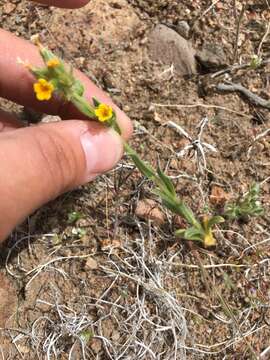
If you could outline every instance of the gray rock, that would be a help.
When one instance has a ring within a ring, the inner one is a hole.
[[[186,39],[190,38],[189,37],[190,28],[189,24],[185,21],[180,21],[176,24],[178,25],[175,25],[175,29],[177,32],[179,34]]]
[[[219,44],[206,43],[202,49],[203,50],[198,50],[196,54],[196,57],[201,65],[208,69],[214,70],[218,70],[228,66],[228,62],[222,46],[218,45]]]
[[[155,28],[151,33],[149,37],[149,53],[153,61],[161,62],[165,65],[169,66],[173,64],[175,68],[176,72],[182,75],[191,75],[196,73],[195,51],[186,39],[185,39],[175,31],[168,27],[164,25],[158,24]]]

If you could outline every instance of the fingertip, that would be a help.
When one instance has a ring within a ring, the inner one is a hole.
[[[116,112],[118,121],[120,128],[122,132],[122,136],[124,140],[128,140],[132,135],[133,131],[133,127],[131,119],[121,110],[118,108],[117,107]]]
[[[70,9],[80,8],[86,5],[89,1],[90,0],[64,0],[66,1],[60,0],[34,0],[34,1],[44,5],[53,6],[61,8],[65,8]]]

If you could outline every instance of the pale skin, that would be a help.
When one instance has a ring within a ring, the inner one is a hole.
[[[71,104],[64,104],[55,98],[49,101],[37,101],[33,91],[33,84],[35,80],[28,70],[17,62],[18,57],[29,62],[34,65],[42,65],[42,61],[37,48],[28,42],[0,29],[0,97],[48,114],[56,114],[69,121],[25,127],[10,114],[0,111],[0,162],[1,166],[0,177],[0,241],[5,240],[13,229],[38,208],[67,191],[75,188],[92,180],[97,176],[113,168],[120,159],[123,153],[122,140],[117,134],[103,126],[92,121],[86,121]],[[94,96],[104,103],[111,104],[116,111],[124,139],[128,139],[132,132],[132,125],[127,116],[113,104],[106,94],[96,87],[89,79],[79,72],[76,73],[84,84],[86,90],[85,95],[89,99]],[[68,8],[80,7],[86,4],[88,0],[40,0],[39,3]]]

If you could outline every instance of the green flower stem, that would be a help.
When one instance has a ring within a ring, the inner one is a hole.
[[[79,111],[92,119],[96,119],[94,108],[91,107],[89,103],[84,97],[77,94],[78,93],[73,93],[73,94],[70,100]]]

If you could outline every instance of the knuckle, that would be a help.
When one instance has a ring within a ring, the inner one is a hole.
[[[53,184],[56,194],[63,192],[69,189],[76,181],[77,174],[76,169],[76,157],[74,151],[70,145],[63,136],[56,132],[46,129],[44,129],[40,126],[35,133],[34,139],[39,153],[41,163],[44,164],[44,168],[50,180]]]

